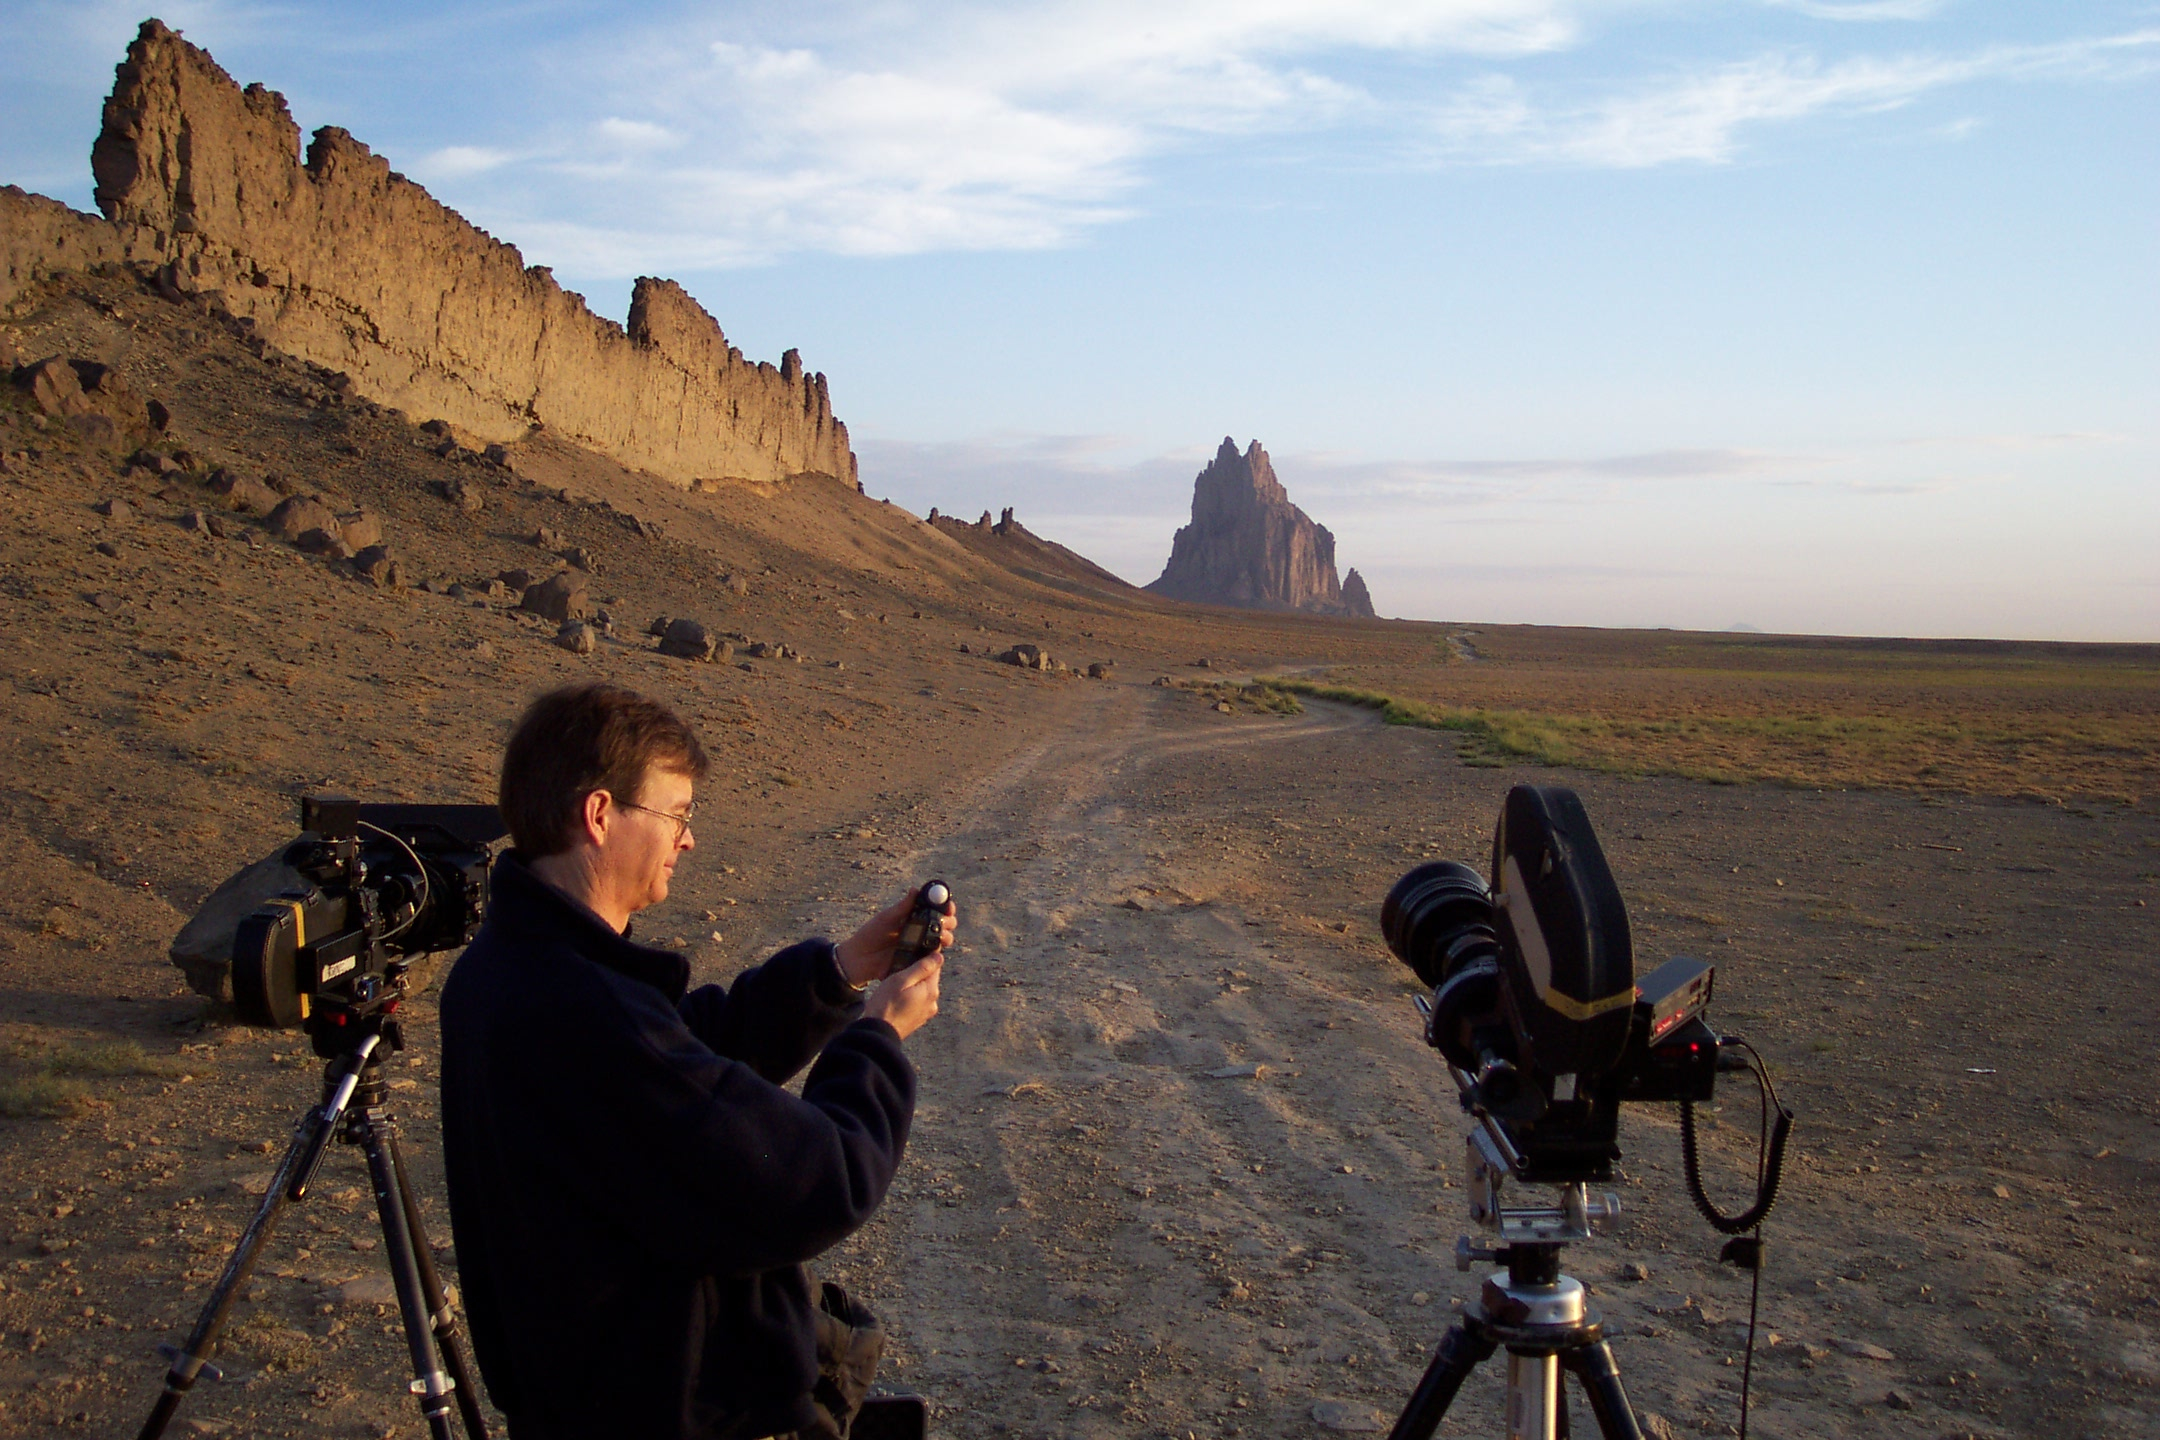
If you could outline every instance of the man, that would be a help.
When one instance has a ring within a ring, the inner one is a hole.
[[[685,958],[629,939],[631,915],[665,899],[676,863],[693,847],[692,798],[709,760],[688,726],[662,705],[620,687],[587,683],[543,695],[523,715],[504,754],[499,803],[515,846],[495,864],[488,915],[442,991],[442,1107],[453,1232],[474,1347],[490,1396],[509,1418],[513,1440],[614,1437],[751,1440],[816,1425],[817,1312],[804,1263],[866,1222],[887,1190],[908,1134],[916,1081],[901,1042],[936,1013],[949,906],[938,954],[888,975],[910,895],[837,945],[816,939],[788,947],[733,982],[688,991]],[[815,1057],[799,1099],[780,1086]]]

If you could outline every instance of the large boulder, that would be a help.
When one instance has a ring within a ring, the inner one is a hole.
[[[338,517],[330,508],[314,498],[296,495],[287,497],[271,510],[267,519],[267,528],[280,540],[295,542],[315,531],[336,535],[339,527]]]
[[[564,571],[526,589],[520,602],[522,609],[558,622],[588,619],[592,610],[587,587],[588,577],[574,571]]]
[[[659,649],[662,654],[691,660],[724,662],[732,658],[732,646],[722,641],[699,622],[685,618],[676,618],[669,621],[661,635]]]
[[[15,375],[15,383],[27,392],[41,413],[54,417],[81,415],[92,409],[77,371],[63,357],[56,355],[19,368]]]

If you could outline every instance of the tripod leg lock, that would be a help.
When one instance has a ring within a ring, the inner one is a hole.
[[[181,1388],[191,1386],[198,1377],[221,1381],[226,1378],[222,1369],[207,1358],[183,1351],[179,1346],[168,1342],[157,1345],[157,1353],[171,1365],[167,1385],[178,1383]]]

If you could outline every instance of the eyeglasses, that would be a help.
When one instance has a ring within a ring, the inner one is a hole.
[[[617,801],[620,808],[639,811],[672,821],[677,825],[677,837],[678,843],[690,829],[692,820],[697,807],[694,801],[678,813],[664,811],[630,803]]]

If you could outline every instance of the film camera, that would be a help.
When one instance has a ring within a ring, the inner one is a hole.
[[[1507,1427],[1511,1440],[1552,1440],[1568,1432],[1560,1373],[1577,1376],[1607,1440],[1638,1440],[1642,1433],[1583,1285],[1559,1271],[1560,1251],[1620,1215],[1615,1196],[1590,1197],[1588,1184],[1612,1179],[1623,1101],[1678,1103],[1685,1177],[1694,1205],[1728,1240],[1721,1257],[1758,1273],[1762,1254],[1759,1226],[1773,1204],[1793,1114],[1777,1103],[1767,1070],[1744,1041],[1715,1033],[1705,1020],[1715,974],[1703,961],[1674,958],[1637,982],[1625,907],[1583,805],[1569,788],[1518,785],[1507,794],[1495,833],[1490,883],[1468,864],[1441,862],[1419,866],[1397,881],[1382,906],[1382,933],[1391,950],[1433,990],[1419,1000],[1428,1043],[1441,1053],[1475,1125],[1468,1138],[1470,1214],[1498,1243],[1457,1242],[1457,1268],[1499,1264],[1442,1342],[1394,1428],[1392,1440],[1429,1440],[1465,1378],[1500,1346],[1508,1350]],[[1700,1184],[1693,1106],[1712,1099],[1717,1075],[1727,1069],[1753,1069],[1761,1088],[1764,1124],[1753,1205],[1737,1216],[1720,1213]],[[1553,1204],[1514,1200],[1509,1184],[1558,1186]]]
[[[505,831],[493,805],[364,804],[341,797],[310,796],[301,801],[302,837],[287,848],[283,859],[307,884],[272,898],[243,919],[233,936],[232,985],[237,1013],[248,1024],[275,1028],[308,1027],[318,1054],[328,1057],[341,1049],[339,1030],[393,1008],[405,991],[406,971],[414,957],[460,947],[474,935],[484,911],[493,844]]]
[[[369,804],[318,795],[301,801],[302,834],[280,857],[305,882],[269,899],[242,919],[233,935],[231,980],[236,1009],[245,1023],[283,1029],[303,1024],[325,1065],[321,1101],[301,1116],[285,1153],[184,1342],[159,1346],[171,1368],[137,1440],[157,1440],[199,1378],[223,1378],[214,1358],[233,1303],[240,1297],[283,1209],[305,1199],[333,1141],[364,1151],[414,1377],[411,1386],[433,1440],[451,1440],[454,1413],[472,1440],[486,1440],[488,1428],[457,1332],[456,1313],[438,1272],[387,1103],[384,1059],[405,1045],[397,1012],[413,961],[424,954],[462,947],[476,933],[485,910],[492,848],[505,829],[494,806]]]
[[[1719,1038],[1701,1018],[1711,998],[1715,970],[1699,960],[1673,959],[1636,984],[1626,910],[1583,806],[1571,789],[1524,786],[1509,791],[1495,832],[1492,887],[1467,864],[1441,861],[1414,869],[1396,883],[1383,905],[1381,930],[1392,951],[1434,990],[1427,1019],[1427,1041],[1470,1080],[1466,1101],[1496,1121],[1523,1160],[1517,1177],[1525,1182],[1563,1184],[1610,1179],[1621,1101],[1709,1101],[1718,1067]]]

